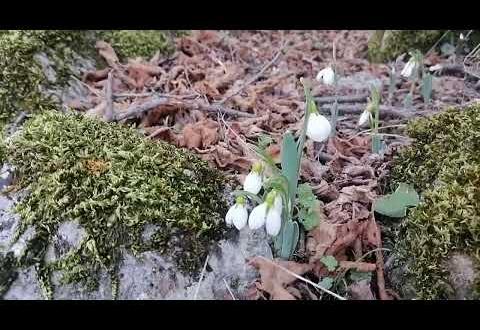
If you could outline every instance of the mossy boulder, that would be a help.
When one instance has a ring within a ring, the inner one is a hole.
[[[432,117],[415,120],[408,125],[407,133],[414,139],[414,143],[403,150],[396,159],[392,172],[392,187],[401,182],[412,183],[421,194],[421,204],[412,210],[400,227],[395,248],[399,258],[399,263],[404,265],[404,281],[396,286],[405,293],[405,288],[410,287],[408,295],[425,299],[448,299],[452,298],[473,299],[480,297],[480,124],[480,104],[464,108],[453,108]]]
[[[418,49],[422,52],[428,51],[442,35],[445,32],[441,30],[378,30],[373,32],[368,44],[368,56],[370,61],[375,62],[381,62],[395,59],[395,58],[403,53],[407,53],[412,50]]]
[[[33,227],[34,235],[28,242],[18,261],[20,267],[35,265],[48,297],[52,295],[49,283],[51,272],[62,271],[64,283],[79,282],[86,283],[93,289],[98,282],[99,271],[106,270],[115,279],[122,248],[135,255],[148,251],[155,251],[169,256],[182,272],[197,272],[201,267],[211,245],[223,237],[226,230],[223,219],[226,209],[223,191],[225,182],[222,175],[192,154],[165,143],[145,140],[135,129],[99,121],[76,114],[62,114],[58,112],[47,111],[36,115],[25,123],[23,129],[10,138],[7,144],[7,160],[16,170],[15,188],[26,193],[19,201],[15,209],[21,219],[14,240],[28,229]],[[85,231],[80,244],[61,258],[50,263],[45,261],[48,246],[57,230],[65,221],[74,221]],[[144,231],[150,231],[147,240]]]
[[[20,111],[31,112],[58,107],[58,103],[66,100],[60,95],[65,88],[76,89],[81,88],[76,81],[72,81],[71,75],[80,78],[82,69],[95,69],[95,64],[100,59],[95,48],[95,40],[102,39],[112,43],[123,57],[152,56],[157,50],[166,55],[173,50],[173,37],[179,32],[121,30],[113,31],[43,30],[3,30],[0,34],[0,65],[2,69],[0,73],[0,124],[10,121],[14,115]]]

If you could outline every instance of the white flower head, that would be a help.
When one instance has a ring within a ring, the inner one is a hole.
[[[273,207],[267,212],[266,219],[265,224],[266,222],[266,229],[267,233],[271,236],[276,236],[279,234],[281,227],[281,214],[278,210]]]
[[[314,141],[318,142],[322,142],[327,140],[331,132],[331,125],[326,117],[316,112],[310,114],[307,126],[306,135]]]
[[[364,126],[367,122],[369,122],[371,115],[370,111],[367,110],[369,109],[367,109],[363,111],[360,117],[358,122],[358,126],[360,127]]]
[[[253,194],[258,194],[262,187],[263,181],[263,166],[261,163],[257,163],[252,166],[252,170],[251,171],[246,177],[243,186],[245,191],[249,192]]]
[[[462,32],[460,35],[460,40],[465,40],[465,37]]]
[[[272,236],[276,236],[279,234],[281,227],[281,209],[282,205],[280,193],[274,190],[267,195],[264,203],[259,205],[253,209],[248,220],[249,227],[253,230],[261,228],[265,223],[267,233]]]
[[[238,196],[236,200],[236,204],[233,205],[228,211],[225,218],[227,225],[234,225],[240,231],[247,223],[248,219],[248,212],[246,206],[245,198],[242,196]]]
[[[260,204],[253,209],[248,219],[248,224],[250,229],[255,230],[260,228],[265,224],[267,209],[267,205],[264,201],[264,203]]]
[[[416,70],[418,66],[418,64],[414,56],[412,56],[404,67],[402,71],[401,70],[401,75],[406,78],[408,78],[412,76]]]
[[[316,80],[322,82],[327,85],[332,85],[335,81],[335,73],[333,69],[329,66],[319,71],[316,77]]]

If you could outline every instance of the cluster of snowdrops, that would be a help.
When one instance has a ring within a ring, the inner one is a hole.
[[[260,203],[248,214],[246,195],[241,195],[236,197],[236,202],[228,211],[225,218],[227,225],[233,225],[239,230],[243,229],[246,225],[252,230],[256,230],[265,226],[267,233],[271,236],[277,236],[280,232],[282,224],[282,216],[283,206],[286,199],[283,192],[277,189],[272,189],[266,195],[264,201]],[[315,106],[313,107],[308,117],[305,134],[309,138],[316,142],[322,142],[326,141],[335,129],[327,118],[319,113]],[[256,195],[261,191],[267,178],[265,163],[257,162],[252,167],[250,172],[246,177],[243,184],[243,188],[246,193]],[[316,80],[324,84],[329,85],[335,84],[337,79],[335,70],[330,66],[317,73]],[[403,77],[408,78],[412,76],[418,68],[419,64],[416,57],[412,56],[403,69],[401,73]],[[359,127],[363,126],[368,122],[373,126],[372,106],[367,106],[360,116],[358,123]]]

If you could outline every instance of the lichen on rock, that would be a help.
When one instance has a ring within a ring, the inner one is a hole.
[[[82,282],[94,289],[101,271],[110,274],[114,285],[122,247],[134,254],[150,251],[155,251],[169,256],[180,269],[186,272],[198,271],[201,267],[211,244],[223,237],[226,228],[223,221],[226,205],[223,194],[224,180],[222,175],[192,154],[165,143],[144,140],[134,129],[100,121],[77,114],[63,114],[50,111],[34,115],[7,143],[7,161],[16,168],[16,188],[27,193],[15,207],[21,218],[16,237],[20,236],[27,228],[34,227],[36,236],[28,242],[26,251],[19,260],[21,266],[35,265],[47,296],[52,296],[50,281],[53,272],[62,271],[64,283]],[[76,221],[86,233],[78,246],[63,257],[46,263],[46,252],[52,237],[64,221]],[[156,230],[147,241],[143,240],[145,228],[153,225]]]
[[[432,299],[458,298],[457,284],[452,283],[452,267],[446,266],[456,263],[452,261],[458,253],[471,259],[476,279],[469,282],[473,285],[469,290],[462,287],[464,298],[480,297],[479,278],[480,248],[480,106],[476,105],[465,108],[452,108],[430,118],[423,118],[412,121],[407,128],[408,135],[414,138],[414,143],[404,149],[397,158],[392,173],[392,187],[399,182],[407,182],[413,184],[421,193],[421,203],[408,216],[400,229],[396,248],[401,260],[408,265],[406,272],[407,279],[414,287],[419,298]]]

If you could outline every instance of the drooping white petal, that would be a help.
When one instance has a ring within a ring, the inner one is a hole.
[[[265,223],[266,217],[267,205],[266,203],[262,203],[255,207],[250,214],[250,215],[248,219],[248,223],[249,227],[253,230],[261,228]]]
[[[307,127],[306,134],[309,138],[317,142],[322,142],[326,140],[329,136],[331,132],[331,125],[327,118],[317,113],[312,113],[309,118]]]
[[[316,75],[316,80],[320,81],[327,85],[331,85],[334,83],[335,75],[335,74],[332,68],[331,67],[327,67],[318,72],[317,77]]]
[[[280,214],[282,213],[282,209],[283,205],[282,197],[278,192],[277,194],[274,201],[274,209],[276,209]]]
[[[275,208],[271,208],[268,212],[266,216],[266,230],[268,234],[272,236],[276,236],[279,234],[281,227],[281,214]]]
[[[238,205],[236,209],[236,212],[234,217],[233,218],[233,223],[235,227],[239,230],[241,230],[247,224],[248,218],[248,212],[245,205]]]
[[[370,112],[366,110],[364,111],[363,111],[360,117],[358,122],[358,126],[360,127],[364,125],[369,122],[370,116]]]
[[[245,205],[235,204],[228,211],[225,218],[228,225],[232,225],[232,224],[239,230],[241,230],[246,224],[248,220],[248,213],[247,209]]]
[[[244,190],[253,194],[258,194],[258,193],[261,189],[263,181],[261,175],[255,172],[251,171],[246,177],[244,183]]]
[[[406,78],[407,78],[411,77],[415,69],[416,65],[416,63],[414,59],[412,57],[407,63],[401,72],[401,75]]]

